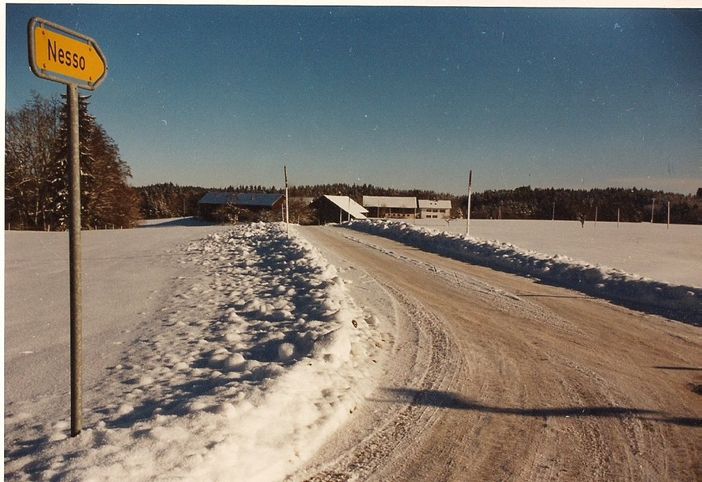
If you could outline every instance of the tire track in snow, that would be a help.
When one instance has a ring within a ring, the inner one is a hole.
[[[534,320],[546,322],[560,329],[566,330],[572,333],[578,333],[579,330],[566,320],[555,313],[546,309],[542,306],[512,292],[492,285],[463,273],[452,270],[438,268],[434,265],[412,257],[400,254],[392,250],[383,248],[376,244],[352,235],[345,234],[344,238],[376,250],[393,258],[421,268],[430,274],[440,278],[449,284],[458,288],[468,290],[478,295],[499,310],[509,314],[518,313],[522,316],[527,316]]]
[[[453,384],[463,361],[443,321],[419,302],[386,283],[376,283],[393,303],[401,329],[414,329],[416,338],[408,340],[398,340],[393,358],[403,351],[410,357],[412,365],[398,367],[368,399],[384,405],[384,422],[364,438],[351,450],[323,466],[308,468],[306,472],[317,472],[305,479],[310,482],[382,479],[392,474],[394,465],[401,462],[419,443],[424,432],[429,432],[441,408],[435,407],[421,399],[423,393],[430,393],[447,389]],[[409,401],[397,394],[402,392],[402,388],[388,388],[388,385],[411,388],[419,394]],[[406,375],[399,374],[408,369]]]

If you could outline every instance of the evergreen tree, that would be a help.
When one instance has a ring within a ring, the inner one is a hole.
[[[6,208],[9,214],[8,222],[21,228],[32,229],[66,229],[70,210],[68,194],[68,156],[69,122],[67,102],[62,103],[56,99],[46,100],[35,94],[33,101],[16,113],[6,114],[6,157],[7,161],[6,188]],[[130,227],[139,219],[139,200],[135,191],[126,183],[131,174],[129,167],[120,157],[118,148],[115,142],[88,112],[88,97],[80,96],[79,101],[80,158],[81,180],[81,218],[84,227],[97,226]]]

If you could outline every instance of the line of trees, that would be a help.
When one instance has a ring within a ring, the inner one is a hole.
[[[542,219],[573,220],[579,219],[594,220],[596,209],[598,221],[616,221],[618,212],[621,222],[635,222],[650,221],[653,213],[654,222],[665,222],[667,218],[667,201],[671,202],[671,223],[702,224],[702,187],[696,196],[633,188],[616,188],[581,190],[548,188],[543,189],[524,186],[513,189],[489,190],[472,194],[471,217],[481,219]],[[453,205],[452,217],[466,217],[467,195],[459,196],[427,190],[386,188],[367,184],[333,184],[290,186],[289,193],[291,199],[291,219],[316,220],[314,213],[307,213],[306,204],[295,202],[294,198],[316,198],[325,194],[349,196],[360,204],[364,195],[389,196],[409,196],[421,199],[449,199]],[[171,183],[137,187],[141,201],[141,213],[146,218],[159,218],[197,215],[197,202],[206,192],[214,190],[233,192],[283,192],[275,187],[245,185],[216,189],[188,186],[178,186]]]
[[[34,93],[32,99],[16,112],[6,112],[5,135],[5,216],[7,226],[13,229],[44,230],[66,230],[68,223],[68,215],[70,208],[68,200],[68,146],[69,128],[68,107],[65,97],[48,99]],[[139,200],[136,191],[127,184],[131,174],[129,166],[121,157],[116,143],[88,111],[89,96],[81,96],[79,102],[82,220],[83,228],[102,227],[131,227],[139,220]]]
[[[697,196],[633,188],[614,188],[581,190],[548,188],[543,189],[524,186],[515,189],[503,190],[490,190],[475,194],[471,199],[471,218],[538,219],[573,220],[580,218],[591,220],[615,221],[619,218],[623,222],[639,222],[650,221],[653,215],[653,222],[667,222],[667,203],[671,205],[671,222],[682,224],[702,224],[702,198],[699,191]],[[461,196],[457,200],[464,212],[468,196]]]

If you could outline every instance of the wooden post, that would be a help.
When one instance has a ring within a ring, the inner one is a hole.
[[[289,233],[289,210],[288,187],[287,168],[284,164],[285,191],[285,213],[286,233],[290,234]]]
[[[470,219],[471,206],[472,186],[472,170],[469,170],[468,192],[467,209],[466,233],[466,235],[469,235]]]

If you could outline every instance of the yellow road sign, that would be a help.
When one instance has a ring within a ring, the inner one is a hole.
[[[91,38],[35,16],[30,20],[28,28],[29,52],[29,61],[32,71],[39,77],[92,90],[105,78],[107,71],[107,63],[104,56],[95,41]]]

